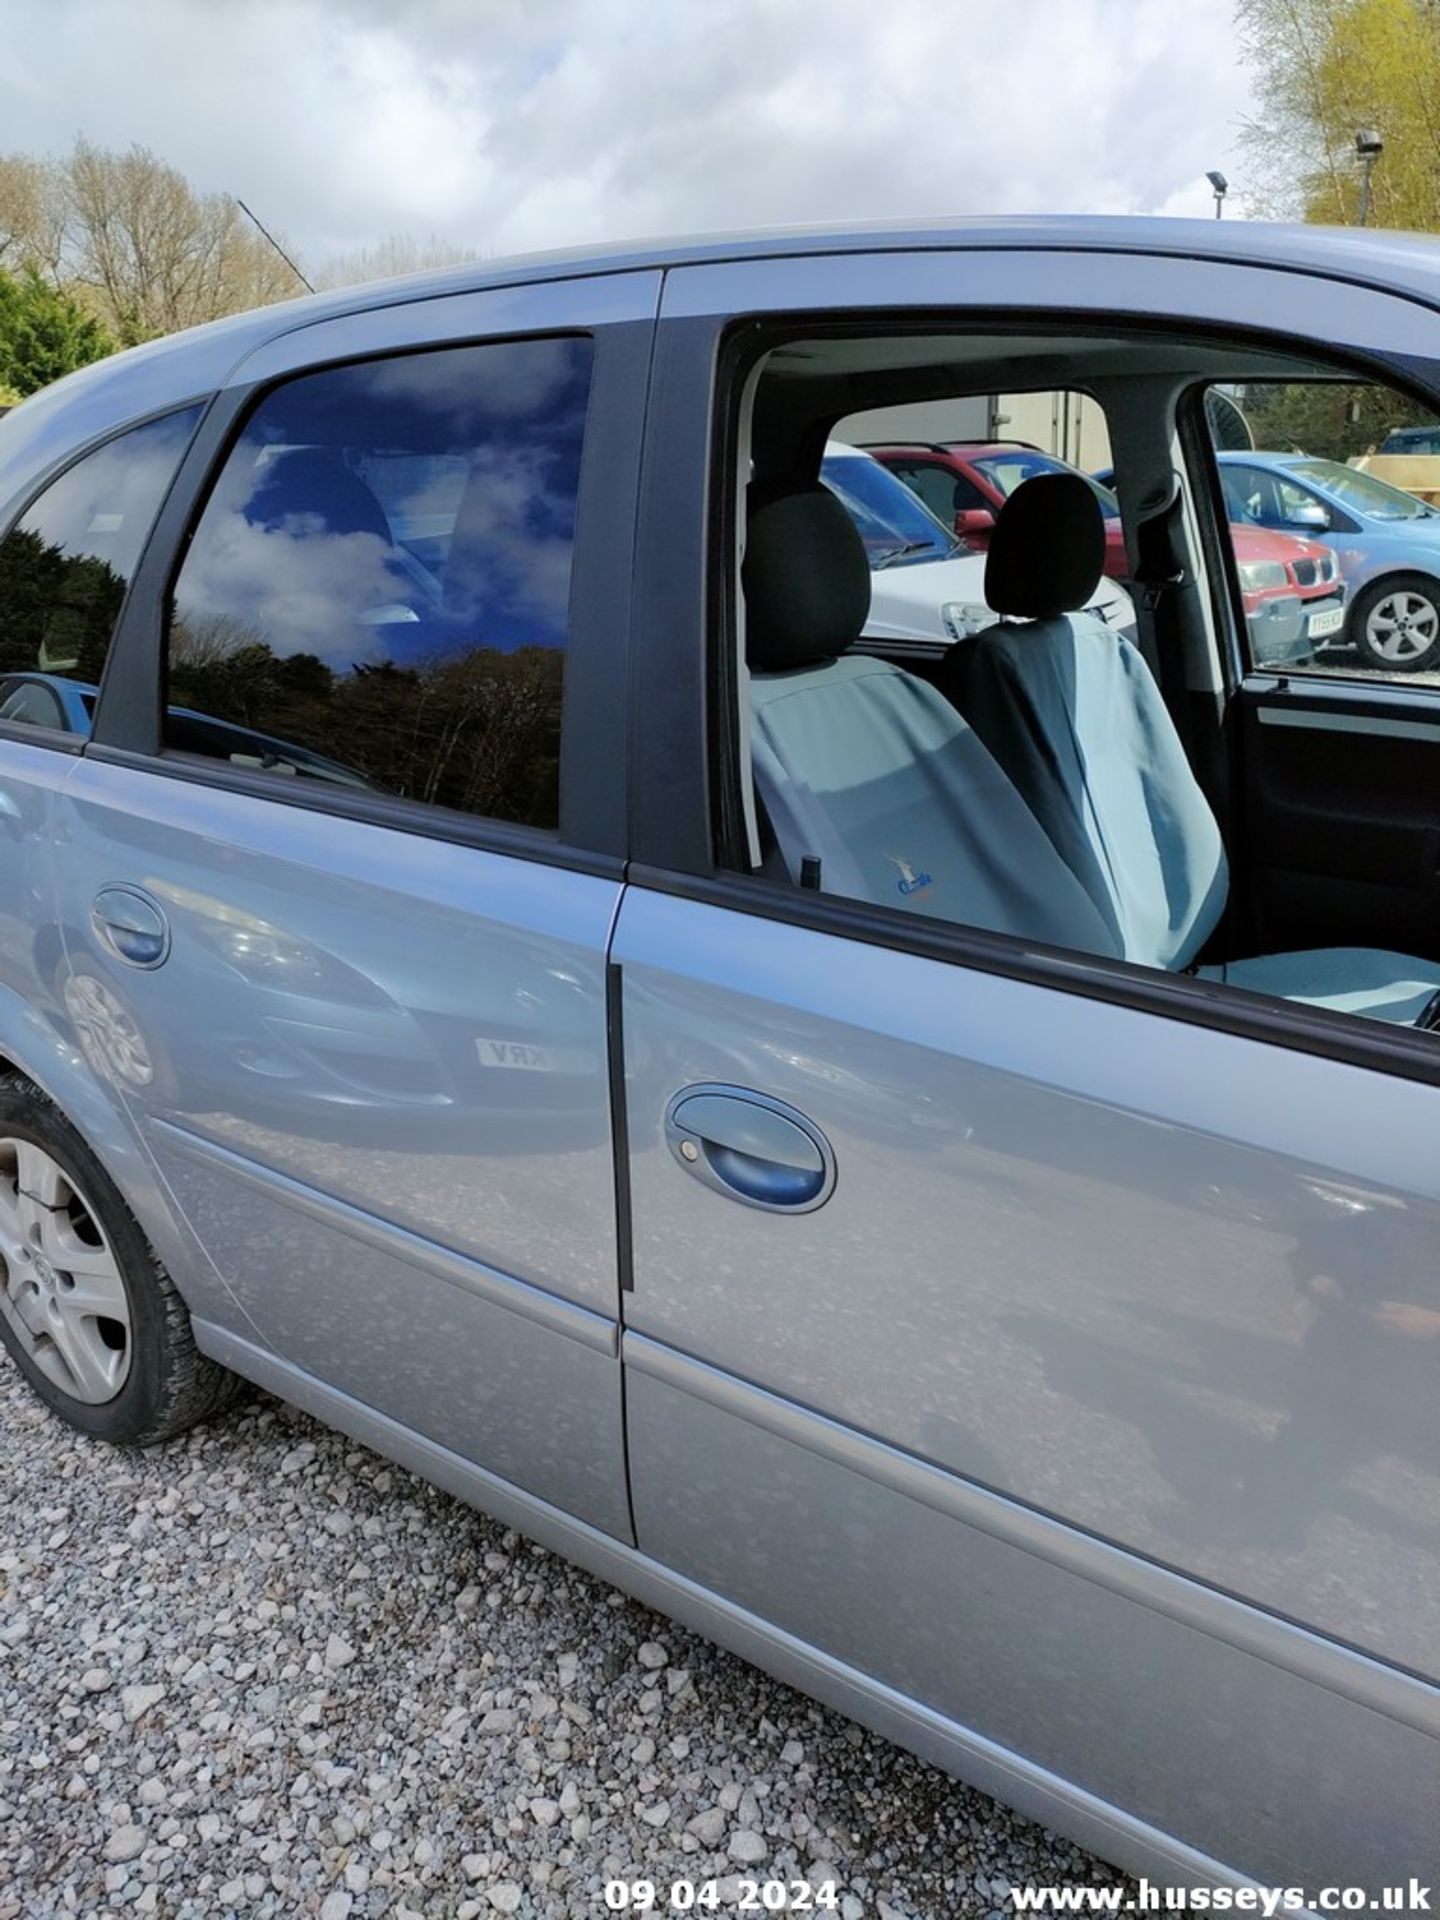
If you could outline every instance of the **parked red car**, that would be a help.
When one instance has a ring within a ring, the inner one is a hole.
[[[1251,624],[1255,659],[1267,663],[1301,655],[1344,635],[1343,591],[1333,550],[1316,541],[1233,523],[1231,529],[1245,612]],[[867,447],[867,451],[909,485],[935,515],[972,549],[983,552],[1001,506],[1018,485],[1036,474],[1077,470],[1053,455],[1019,442],[953,442]],[[1087,473],[1104,513],[1107,545],[1106,573],[1119,580],[1128,580],[1129,565],[1118,501],[1108,486]]]

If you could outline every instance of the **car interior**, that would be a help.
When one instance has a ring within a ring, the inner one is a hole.
[[[1220,483],[1204,422],[1204,391],[1215,382],[1335,381],[1337,369],[1252,346],[1145,335],[1103,336],[880,334],[869,332],[768,343],[737,389],[750,397],[736,430],[738,473],[751,475],[738,517],[735,664],[749,726],[735,759],[753,831],[731,860],[765,880],[1243,989],[1295,1004],[1428,1031],[1440,1020],[1440,689],[1251,668]],[[985,559],[985,593],[995,624],[918,656],[863,637],[871,584],[863,544],[818,471],[827,436],[847,437],[846,420],[885,406],[1060,387],[1086,392],[1104,409],[1133,572],[1137,644],[1083,611],[1104,566],[1104,526],[1094,490],[1076,475],[1037,476],[1017,488],[998,517]]]

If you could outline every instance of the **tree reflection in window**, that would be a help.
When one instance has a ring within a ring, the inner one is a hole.
[[[197,423],[201,409],[194,406],[138,427],[109,441],[70,467],[42,492],[0,546],[0,673],[35,672],[96,685],[101,676],[125,592],[158,509]]]
[[[376,785],[418,801],[552,829],[558,822],[559,736],[572,543],[591,352],[589,341],[565,338],[431,351],[308,375],[270,394],[253,415],[207,503],[177,583],[169,644],[170,744],[185,745],[172,710],[184,707],[340,762]]]

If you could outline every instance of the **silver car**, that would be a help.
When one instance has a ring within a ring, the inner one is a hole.
[[[1440,1876],[1440,690],[1254,663],[1199,401],[1212,384],[1379,378],[1440,398],[1440,259],[1418,242],[1129,220],[814,234],[479,266],[264,310],[137,349],[59,382],[0,424],[0,677],[100,690],[79,729],[22,700],[0,716],[0,1330],[15,1365],[55,1413],[102,1441],[147,1444],[221,1410],[239,1378],[262,1385],[1106,1857],[1166,1885],[1287,1887],[1321,1908]],[[1059,386],[1089,393],[1107,415],[1137,586],[1135,639],[1091,614],[1105,536],[1084,481],[1045,475],[1016,490],[992,533],[983,596],[999,620],[898,646],[865,633],[872,569],[818,464],[852,413]]]

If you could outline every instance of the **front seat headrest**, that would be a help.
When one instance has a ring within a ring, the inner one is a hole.
[[[1090,483],[1077,473],[1055,472],[1036,475],[1023,482],[1005,501],[991,534],[985,574],[985,598],[992,611],[1007,617],[1043,618],[1083,608],[1093,596],[1101,578],[1106,555],[1106,535],[1100,502]]]
[[[742,571],[746,608],[746,651],[748,665],[759,672],[774,672],[813,664],[840,655],[859,637],[870,611],[870,573],[864,544],[843,504],[826,486],[816,483],[779,490],[750,488],[746,548]]]

